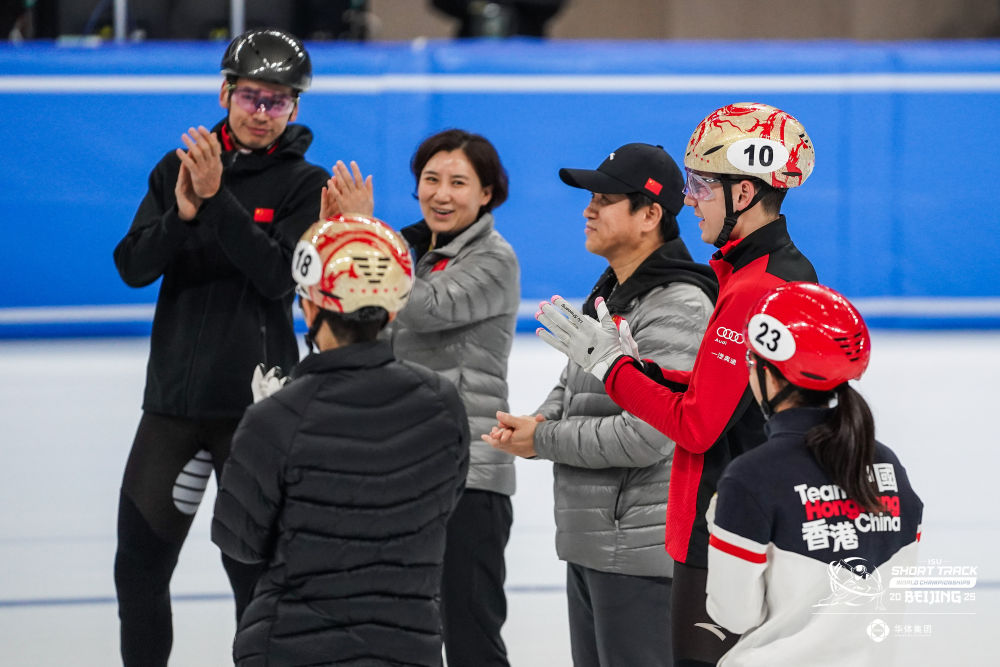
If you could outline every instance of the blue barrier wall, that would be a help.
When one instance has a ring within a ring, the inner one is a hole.
[[[921,44],[541,42],[513,40],[502,42],[310,45],[316,72],[315,87],[304,96],[299,119],[318,136],[308,156],[328,168],[336,159],[356,160],[375,177],[377,214],[399,227],[420,217],[407,164],[414,148],[428,134],[454,125],[484,134],[495,143],[511,176],[511,199],[496,212],[500,229],[520,255],[525,302],[555,294],[584,296],[604,264],[583,249],[582,211],[589,194],[563,185],[556,174],[560,166],[595,168],[610,150],[634,140],[661,144],[679,160],[693,127],[713,108],[735,101],[763,101],[788,110],[804,123],[817,149],[816,170],[804,187],[789,194],[784,207],[794,238],[817,267],[821,280],[859,300],[871,322],[889,326],[1000,326],[1000,237],[995,232],[1000,214],[991,196],[1000,173],[1000,42],[934,42]],[[155,302],[155,286],[135,291],[117,277],[111,256],[145,190],[149,170],[190,125],[211,125],[223,116],[217,100],[221,44],[146,44],[87,48],[40,44],[0,46],[0,101],[8,113],[0,134],[5,151],[0,189],[5,231],[0,253],[0,336],[143,332],[148,329],[149,308],[113,308]],[[707,261],[712,249],[699,241],[693,215],[685,209],[679,220],[694,257]]]

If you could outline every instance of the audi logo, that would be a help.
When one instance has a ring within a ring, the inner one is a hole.
[[[720,338],[731,341],[738,344],[742,344],[744,341],[744,337],[742,333],[720,326],[716,331],[716,335]]]

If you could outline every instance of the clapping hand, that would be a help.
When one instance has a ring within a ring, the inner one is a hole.
[[[188,132],[182,135],[182,140],[188,150],[177,148],[176,153],[181,162],[175,189],[179,218],[192,221],[204,200],[214,196],[220,188],[223,170],[221,159],[222,148],[217,136],[203,126],[189,128]]]
[[[364,177],[356,162],[350,161],[350,171],[343,161],[337,161],[332,170],[333,174],[321,192],[320,220],[325,220],[340,214],[348,215],[355,214],[368,217],[373,214],[374,206],[372,175]]]
[[[627,323],[624,319],[617,326],[602,296],[594,301],[599,320],[583,315],[561,297],[555,295],[550,302],[543,302],[535,316],[544,328],[536,329],[536,334],[545,342],[564,354],[602,382],[610,367],[622,355],[638,358],[638,349]]]
[[[481,434],[481,439],[495,448],[508,453],[525,458],[533,458],[537,455],[534,448],[534,435],[537,424],[545,420],[541,414],[533,416],[515,416],[499,410],[496,414],[498,422],[491,430],[490,434]]]

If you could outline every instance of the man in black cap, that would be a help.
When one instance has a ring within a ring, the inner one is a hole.
[[[515,416],[498,412],[498,427],[482,438],[499,449],[524,457],[554,461],[557,554],[567,562],[567,590],[573,661],[576,667],[672,665],[670,609],[673,563],[663,546],[663,525],[674,442],[614,404],[597,378],[571,360],[535,416]],[[564,183],[593,193],[584,213],[587,250],[606,259],[609,265],[584,303],[583,312],[595,317],[600,309],[627,320],[642,356],[674,368],[691,368],[717,295],[717,282],[708,266],[694,263],[680,236],[675,216],[683,206],[683,176],[673,159],[659,146],[631,142],[608,155],[597,170],[563,169],[559,173]]]
[[[294,284],[291,274],[291,254],[300,236],[319,215],[320,194],[329,174],[303,157],[314,136],[307,127],[291,124],[298,114],[299,94],[311,85],[311,62],[300,40],[278,30],[252,30],[233,39],[223,58],[219,103],[228,113],[211,131],[201,126],[182,135],[184,147],[169,151],[150,173],[148,190],[126,235],[113,252],[116,266],[124,282],[138,288],[162,278],[155,311],[142,414],[125,470],[120,495],[115,578],[121,623],[121,648],[124,665],[165,666],[173,643],[169,584],[180,551],[213,470],[218,478],[229,452],[231,437],[251,397],[250,381],[257,365],[291,367],[299,360],[291,310]],[[248,601],[259,569],[222,556],[235,595],[237,619]]]

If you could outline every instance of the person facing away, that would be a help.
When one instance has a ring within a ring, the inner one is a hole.
[[[179,553],[212,472],[220,475],[233,432],[251,398],[249,379],[257,363],[290,367],[299,359],[291,311],[294,284],[290,272],[292,250],[304,230],[317,218],[317,199],[328,173],[304,159],[313,135],[307,127],[290,123],[298,116],[299,95],[309,87],[312,69],[307,51],[294,36],[275,30],[252,30],[233,39],[223,57],[219,102],[227,115],[211,131],[201,126],[182,135],[184,148],[168,152],[151,171],[148,188],[128,232],[115,249],[113,259],[124,282],[137,288],[161,279],[154,318],[141,417],[124,472],[118,514],[118,543],[114,570],[121,625],[121,651],[125,665],[165,666],[173,643],[169,586]],[[234,594],[238,618],[248,600],[258,570],[222,556]]]
[[[780,206],[789,189],[801,185],[813,170],[815,152],[803,125],[787,112],[761,103],[736,103],[715,110],[697,126],[688,143],[684,161],[687,177],[684,201],[698,217],[702,240],[719,248],[709,262],[719,280],[719,296],[691,371],[663,367],[637,359],[640,352],[623,353],[623,339],[609,315],[596,326],[570,327],[547,338],[602,381],[609,396],[625,410],[653,426],[675,441],[666,516],[665,545],[675,563],[672,590],[672,618],[675,664],[685,667],[712,666],[737,638],[714,628],[705,608],[704,596],[707,561],[708,537],[705,511],[723,469],[732,458],[764,441],[763,421],[758,411],[749,409],[753,401],[746,369],[739,361],[742,352],[740,332],[747,311],[769,288],[790,281],[816,281],[815,269],[791,241]],[[542,311],[556,316],[567,307],[543,303]]]
[[[506,374],[520,300],[518,260],[512,248],[494,228],[493,210],[507,200],[508,178],[496,150],[486,138],[457,128],[436,133],[421,142],[410,163],[423,220],[400,230],[415,253],[414,286],[410,300],[386,330],[396,356],[441,372],[456,385],[468,414],[470,433],[486,433],[493,424],[497,410],[508,410]],[[509,663],[501,632],[506,616],[504,552],[513,518],[510,497],[515,491],[514,457],[477,440],[473,442],[466,490],[449,522],[442,588],[442,608],[446,657],[449,667],[505,667]],[[356,163],[337,163],[324,191],[322,215],[344,212],[370,214],[374,208],[371,177],[364,178]]]
[[[289,383],[245,411],[222,475],[212,523],[212,539],[228,556],[246,563],[263,563],[264,569],[239,625],[233,651],[236,665],[441,665],[442,646],[439,598],[448,519],[462,492],[467,471],[469,439],[467,417],[455,387],[441,375],[419,365],[396,360],[389,344],[376,337],[410,298],[413,270],[409,249],[401,236],[380,220],[358,216],[337,216],[314,224],[296,247],[294,268],[311,346],[319,348],[296,367]]]
[[[481,437],[493,446],[519,456],[553,461],[557,554],[567,565],[567,591],[572,654],[575,667],[671,665],[670,601],[673,565],[661,542],[673,448],[672,440],[620,408],[607,395],[600,381],[571,361],[535,416],[515,416],[499,411],[497,428]],[[683,208],[683,176],[671,156],[659,146],[632,142],[613,151],[596,170],[562,169],[559,175],[566,184],[592,192],[584,213],[587,250],[609,261],[587,299],[582,312],[595,316],[599,305],[615,316],[626,318],[637,345],[657,364],[683,369],[691,367],[718,292],[714,274],[707,265],[694,263],[680,235],[675,215]]]
[[[743,636],[718,664],[722,666],[806,665],[825,666],[893,664],[887,620],[904,611],[889,592],[889,574],[915,564],[924,508],[895,452],[875,439],[875,424],[868,404],[849,382],[861,378],[870,360],[871,342],[867,327],[855,307],[835,290],[819,285],[794,281],[771,290],[749,311],[743,329],[751,390],[766,419],[767,442],[732,461],[722,476],[708,516],[710,538],[707,595],[708,612],[721,626]]]

